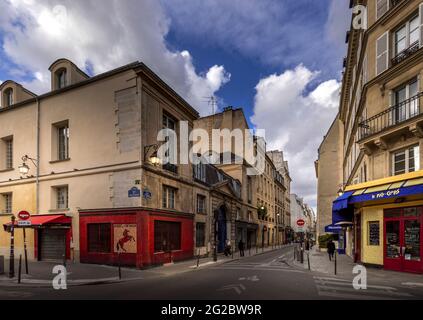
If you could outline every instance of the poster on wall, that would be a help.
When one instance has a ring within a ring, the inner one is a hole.
[[[120,252],[121,253],[137,253],[137,224],[113,224],[114,234],[114,252],[116,253]]]

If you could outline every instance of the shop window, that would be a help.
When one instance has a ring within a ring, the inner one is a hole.
[[[162,202],[163,208],[170,209],[175,209],[175,199],[177,191],[177,189],[167,186],[163,186],[163,195]]]
[[[396,152],[392,155],[392,159],[393,175],[399,175],[420,170],[420,155],[419,146],[414,146],[398,152]]]
[[[88,252],[93,253],[111,253],[111,224],[87,224],[87,230]]]
[[[206,197],[202,195],[197,195],[197,213],[202,214],[206,214]]]
[[[154,221],[154,252],[166,252],[173,251],[181,249],[181,223],[174,222],[160,221]]]
[[[204,247],[205,245],[205,233],[206,227],[205,223],[197,223],[196,226],[196,247]]]
[[[379,246],[380,244],[380,225],[379,221],[375,221],[371,222],[368,222],[368,245],[371,246]]]

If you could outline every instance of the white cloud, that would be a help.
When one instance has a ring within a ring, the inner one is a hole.
[[[172,51],[167,47],[165,38],[169,30],[170,22],[158,1],[152,0],[125,0],[125,5],[116,0],[103,0],[100,5],[98,0],[46,0],[42,1],[22,0],[8,0],[0,2],[0,29],[5,35],[3,41],[3,50],[13,63],[34,80],[24,84],[37,93],[48,91],[50,83],[48,69],[49,65],[58,58],[68,58],[85,70],[90,65],[95,74],[103,72],[140,59],[149,66],[204,115],[209,111],[204,97],[213,95],[231,78],[223,66],[213,66],[204,73],[198,73],[195,69],[191,55],[185,51]]]
[[[299,65],[295,69],[286,71],[281,74],[274,74],[260,80],[256,88],[254,114],[251,120],[256,127],[266,129],[266,138],[270,149],[283,149],[288,159],[293,180],[293,192],[304,198],[312,207],[316,207],[316,183],[314,167],[314,162],[317,157],[317,149],[338,110],[340,83],[335,80],[321,82],[311,93],[307,89],[310,85],[318,80],[319,72],[311,71],[303,65]]]

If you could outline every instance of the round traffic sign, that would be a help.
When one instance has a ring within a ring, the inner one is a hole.
[[[300,227],[305,225],[305,221],[303,219],[299,219],[298,221],[297,219],[297,225],[300,226]]]
[[[22,220],[28,220],[30,217],[31,216],[29,212],[25,211],[20,211],[18,214],[19,219]]]

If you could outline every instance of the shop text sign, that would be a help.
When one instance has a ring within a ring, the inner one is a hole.
[[[397,190],[390,190],[382,192],[375,194],[372,195],[372,199],[376,200],[386,198],[397,196],[400,194],[400,189],[395,189]]]

